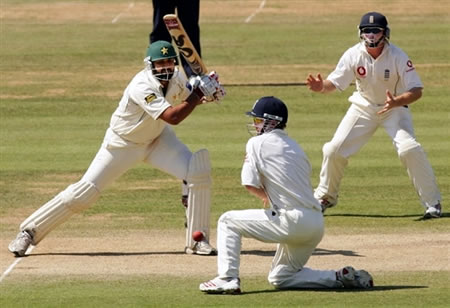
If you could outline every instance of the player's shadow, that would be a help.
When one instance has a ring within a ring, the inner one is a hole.
[[[185,255],[186,253],[182,251],[158,251],[154,252],[64,252],[32,253],[24,257],[52,256],[78,256],[101,257],[108,257],[131,256],[140,256],[163,255]],[[338,255],[358,257],[364,257],[364,256],[350,250],[331,250],[325,249],[317,248],[312,255]],[[275,254],[275,250],[243,250],[240,255],[253,255],[267,257],[273,257]],[[214,257],[213,255],[208,257]]]
[[[46,253],[33,253],[25,257],[48,256],[82,256],[99,257],[108,256],[112,257],[123,256],[135,256],[158,255],[183,255],[186,253],[182,251],[171,251],[167,252],[76,252]]]
[[[396,215],[390,215],[370,214],[356,214],[352,213],[348,214],[343,213],[337,214],[330,214],[326,213],[328,214],[324,214],[324,217],[354,217],[375,218],[404,218],[415,217],[414,221],[432,221],[436,219],[424,219],[422,215],[423,214],[416,214]],[[450,213],[442,213],[442,215],[440,219],[450,217]]]
[[[282,290],[276,289],[260,290],[244,292],[240,295],[246,295],[263,293],[284,292],[337,292],[350,293],[369,292],[390,291],[410,289],[425,289],[429,286],[395,285],[385,285],[383,286],[376,286],[370,289],[359,289],[337,288],[330,288],[322,289],[324,288],[298,289],[284,289]]]
[[[324,214],[324,217],[358,217],[377,218],[399,218],[418,217],[422,217],[419,215],[410,214],[404,215],[390,215],[370,214],[343,214],[345,213],[337,214],[330,214],[326,213],[328,214]]]
[[[361,255],[351,250],[333,250],[318,248],[317,247],[313,253],[313,255],[321,256],[326,255],[338,255],[356,257],[366,257],[363,255]],[[243,250],[240,255],[254,255],[266,257],[272,257],[276,254],[274,250]]]

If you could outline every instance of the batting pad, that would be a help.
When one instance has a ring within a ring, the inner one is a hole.
[[[189,165],[188,172],[186,180],[189,188],[188,195],[188,207],[186,211],[187,217],[186,242],[186,247],[193,248],[195,243],[192,237],[193,231],[201,231],[204,233],[205,239],[209,241],[210,227],[210,217],[211,187],[212,183],[211,176],[211,168],[209,156],[209,152],[205,149],[202,149],[192,155]]]
[[[93,184],[81,181],[71,185],[57,195],[36,211],[23,222],[20,227],[21,230],[30,230],[33,234],[33,244],[36,245],[50,232],[58,226],[70,218],[74,214],[86,209],[99,198],[100,193]]]

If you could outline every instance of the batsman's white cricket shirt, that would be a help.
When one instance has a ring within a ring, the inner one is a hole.
[[[290,138],[284,130],[276,129],[270,132],[250,138],[246,146],[246,155],[241,174],[241,181],[242,185],[247,185],[259,188],[264,188],[270,199],[278,208],[288,209],[306,207],[321,210],[319,203],[314,197],[312,187],[310,182],[311,166],[307,156],[297,142]]]
[[[160,82],[151,74],[151,70],[146,68],[138,73],[132,80],[124,91],[123,95],[118,107],[113,114],[110,123],[110,130],[115,134],[109,134],[113,140],[108,140],[116,146],[127,146],[129,141],[136,144],[149,144],[160,135],[167,123],[158,117],[169,107],[177,104],[184,100],[190,95],[191,91],[187,84],[187,80],[184,75],[176,71],[169,83],[166,95],[164,95]]]
[[[385,44],[383,51],[377,59],[374,59],[367,51],[364,43],[360,42],[347,50],[342,56],[333,72],[326,78],[333,83],[338,90],[342,91],[346,89],[355,78],[357,91],[355,91],[349,99],[350,102],[362,106],[370,106],[370,104],[379,106],[384,105],[386,98],[386,90],[389,90],[395,97],[415,87],[423,88],[423,85],[411,61],[406,54],[399,48],[392,44]]]

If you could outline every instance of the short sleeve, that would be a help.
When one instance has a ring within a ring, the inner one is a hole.
[[[340,59],[335,69],[327,78],[338,90],[342,91],[346,89],[351,83],[355,78],[354,69],[353,71],[351,62],[352,54],[350,48],[343,55]]]
[[[257,187],[261,187],[261,181],[257,165],[257,157],[255,151],[253,139],[252,137],[247,144],[246,149],[246,154],[243,165],[241,173],[241,185],[247,185]]]

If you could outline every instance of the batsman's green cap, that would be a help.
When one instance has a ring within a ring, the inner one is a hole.
[[[177,55],[174,48],[171,43],[170,43],[166,41],[160,40],[154,42],[148,47],[147,52],[147,56],[150,57],[150,61],[156,61],[164,59],[176,58],[178,56]]]

